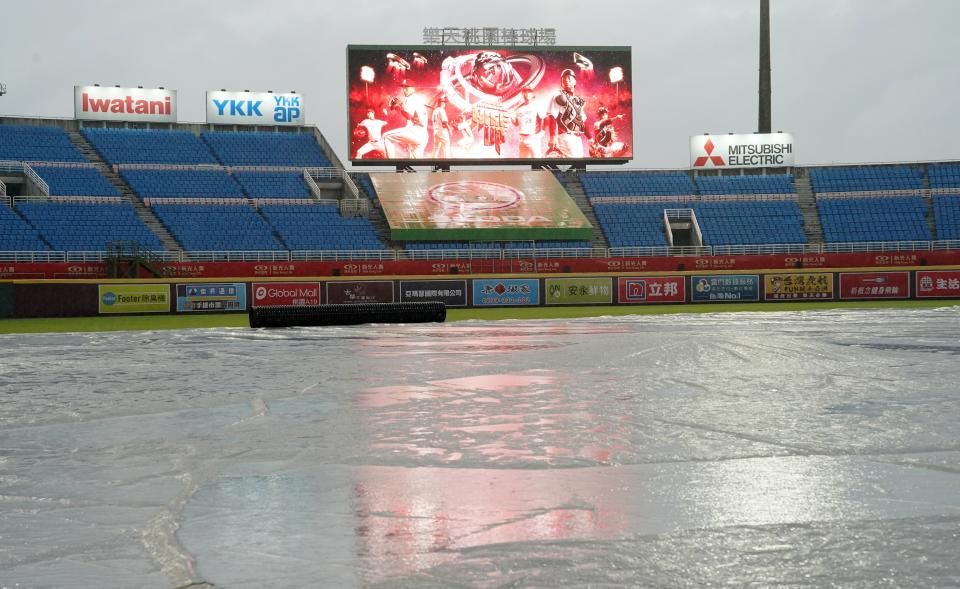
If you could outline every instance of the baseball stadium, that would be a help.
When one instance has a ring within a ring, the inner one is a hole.
[[[53,91],[74,116],[3,112],[15,85],[0,84],[0,513],[0,587],[710,587],[714,586],[915,587],[960,585],[954,547],[960,532],[959,368],[960,296],[960,162],[955,153],[914,161],[819,163],[804,147],[807,130],[772,127],[770,1],[748,1],[754,45],[759,16],[759,81],[748,89],[757,110],[738,132],[699,132],[671,138],[690,156],[672,166],[648,166],[643,88],[649,81],[636,47],[545,28],[424,27],[421,42],[347,42],[341,82],[325,81],[325,91],[346,98],[331,127],[311,114],[313,93],[225,89],[213,74],[204,89],[72,81]]]

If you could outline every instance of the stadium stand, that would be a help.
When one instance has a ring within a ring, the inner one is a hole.
[[[19,125],[5,125],[0,125],[0,160],[35,162],[87,162],[86,158],[71,142],[66,132],[60,128]]]
[[[820,218],[824,233],[825,243],[849,243],[879,241],[930,241],[932,237],[926,222],[927,204],[921,197],[909,196],[888,196],[884,197],[822,198],[817,201]]]
[[[632,172],[621,172],[591,173],[581,173],[579,177],[588,198],[607,196],[680,196],[697,194],[697,189],[689,175],[683,172],[642,173]]]
[[[591,248],[593,244],[589,241],[535,240],[533,241],[477,241],[473,242],[451,241],[422,242],[416,241],[405,242],[404,248],[409,251],[429,251],[433,250],[466,251],[477,250],[488,251],[505,249],[510,250],[557,249],[582,249]]]
[[[33,201],[18,204],[17,209],[30,224],[39,231],[45,241],[56,251],[104,251],[108,241],[136,241],[146,250],[159,251],[164,249],[159,239],[137,216],[132,206],[127,203],[53,202]]]
[[[252,198],[312,198],[309,188],[304,181],[303,174],[298,172],[250,171],[234,171],[232,175],[242,188],[245,194]]]
[[[699,176],[696,181],[701,195],[752,195],[775,194],[792,194],[796,192],[793,175],[788,174],[780,175],[756,175],[734,176]]]
[[[158,204],[151,207],[158,218],[183,247],[188,251],[255,251],[284,250],[288,248],[275,237],[271,225],[248,204]]]
[[[831,168],[818,168],[811,171],[810,175],[813,191],[819,193],[877,191],[919,190],[923,188],[920,172],[915,168],[904,165],[895,166],[866,166]]]
[[[324,155],[311,134],[305,133],[265,132],[218,132],[212,131],[201,134],[203,139],[210,147],[218,159],[226,166],[325,167],[333,167],[332,163]]]
[[[960,188],[960,164],[954,163],[950,164],[933,164],[928,167],[929,184],[931,189],[937,189]]]
[[[0,251],[46,251],[51,248],[44,242],[39,232],[22,218],[12,209],[4,204],[0,204]]]
[[[664,220],[664,209],[688,208],[689,205],[673,201],[651,203],[599,203],[594,205],[595,214],[611,248],[632,247],[660,247],[669,245],[665,231]]]
[[[245,198],[245,194],[237,181],[222,168],[209,169],[195,168],[193,169],[121,169],[121,176],[141,199],[188,197],[206,198],[210,197],[225,198]]]
[[[273,227],[290,249],[295,251],[312,250],[382,250],[386,247],[378,239],[374,228],[367,219],[362,217],[346,218],[341,216],[335,204],[285,205],[281,204],[261,206],[260,212]]]
[[[799,244],[806,243],[807,239],[803,229],[803,218],[797,203],[792,200],[743,200],[741,201],[700,201],[692,204],[705,245],[752,245],[775,244]]]
[[[33,165],[34,171],[48,184],[51,195],[62,196],[102,196],[121,197],[121,192],[108,181],[99,170],[94,167],[73,167]]]
[[[195,135],[188,131],[124,129],[102,128],[82,128],[81,133],[108,164],[212,164],[219,164],[206,145]]]
[[[937,238],[943,240],[960,240],[960,196],[933,195],[933,209]]]

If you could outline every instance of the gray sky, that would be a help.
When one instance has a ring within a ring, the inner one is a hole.
[[[425,26],[554,27],[561,45],[630,45],[633,50],[635,168],[686,167],[689,161],[688,136],[701,133],[751,132],[756,129],[759,0],[534,0],[492,0],[458,3],[447,0],[351,0],[343,2],[278,2],[170,0],[163,2],[37,1],[5,3],[0,41],[0,81],[8,85],[8,94],[0,98],[0,115],[72,118],[74,84],[93,84],[177,88],[180,121],[204,120],[204,92],[208,89],[298,91],[304,95],[308,123],[318,125],[342,159],[346,159],[345,45],[350,44],[418,44]],[[960,159],[960,3],[956,0],[771,0],[772,40],[773,129],[794,133],[798,164]]]

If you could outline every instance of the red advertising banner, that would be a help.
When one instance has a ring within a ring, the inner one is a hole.
[[[353,304],[376,303],[391,303],[395,301],[394,294],[394,281],[344,281],[342,282],[326,282],[328,304]]]
[[[297,282],[281,282],[277,283],[252,283],[252,307],[275,306],[313,306],[321,304],[321,289],[319,283]]]
[[[846,273],[840,273],[840,299],[892,299],[909,298],[909,272],[901,272]]]
[[[960,271],[917,271],[916,276],[916,288],[915,293],[917,298],[956,298],[960,297]]]
[[[684,302],[686,293],[685,288],[685,278],[681,276],[667,276],[665,277],[621,277],[618,281],[618,301],[622,304],[678,303]]]

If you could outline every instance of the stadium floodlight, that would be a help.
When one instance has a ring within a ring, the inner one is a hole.
[[[5,95],[7,91],[7,87],[5,83],[0,82],[0,96],[1,96]]]

